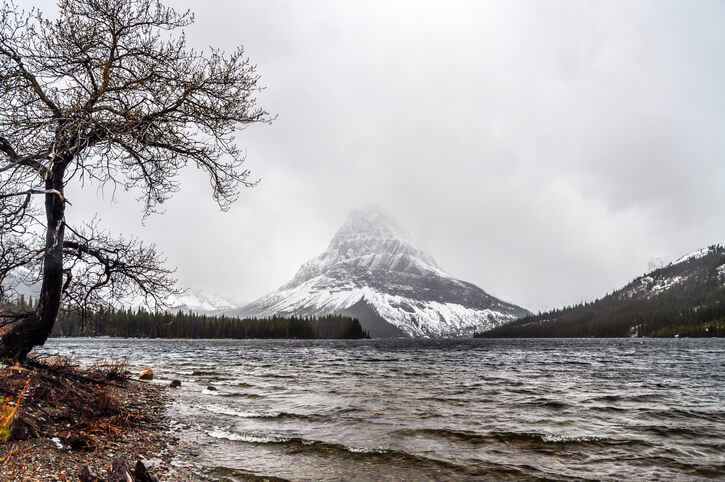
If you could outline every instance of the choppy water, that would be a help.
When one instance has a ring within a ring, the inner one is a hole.
[[[169,412],[180,434],[199,449],[192,459],[213,479],[234,480],[250,473],[299,480],[418,480],[504,479],[693,480],[725,477],[725,340],[642,340],[497,340],[223,341],[192,340],[55,339],[48,343],[46,351],[73,354],[84,361],[127,357],[135,368],[152,367],[163,384],[176,377],[183,383]]]

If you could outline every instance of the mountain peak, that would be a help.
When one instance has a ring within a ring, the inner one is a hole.
[[[358,209],[351,211],[347,219],[337,232],[333,238],[328,249],[335,248],[335,246],[350,240],[367,239],[394,239],[403,240],[407,238],[408,234],[402,229],[391,215],[378,206],[370,206]]]
[[[457,336],[471,334],[474,329],[496,326],[527,314],[526,310],[497,299],[472,284],[454,278],[439,268],[431,256],[413,245],[393,217],[377,206],[354,210],[334,236],[326,251],[303,265],[291,281],[277,290],[233,313],[241,316],[264,317],[280,315],[314,316],[339,313],[357,317],[372,336]]]
[[[297,286],[312,278],[340,270],[375,273],[395,272],[413,274],[420,274],[424,272],[433,272],[437,275],[445,277],[449,276],[438,267],[433,258],[407,241],[407,234],[397,223],[393,217],[378,207],[369,207],[353,211],[346,221],[334,236],[326,251],[303,265],[293,280],[286,286]]]

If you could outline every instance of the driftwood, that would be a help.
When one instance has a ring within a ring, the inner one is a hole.
[[[115,459],[112,465],[111,472],[108,479],[106,480],[99,477],[91,471],[88,465],[84,465],[81,469],[79,474],[80,482],[158,482],[158,479],[150,475],[143,463],[138,461],[133,471],[130,469],[130,465],[126,456],[122,455]]]

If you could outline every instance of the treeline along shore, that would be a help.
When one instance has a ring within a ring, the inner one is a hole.
[[[369,338],[369,335],[356,318],[334,315],[319,317],[276,317],[261,319],[254,318],[244,319],[233,317],[204,315],[188,312],[168,313],[155,313],[140,309],[110,309],[106,311],[87,313],[83,317],[79,311],[61,311],[50,337],[71,337],[100,336],[141,338],[240,339],[356,339]],[[17,304],[20,309],[31,309],[34,303],[32,299],[21,298]]]

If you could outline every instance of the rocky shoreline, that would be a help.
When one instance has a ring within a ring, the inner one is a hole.
[[[116,364],[82,368],[66,359],[54,358],[31,359],[23,366],[0,364],[0,404],[6,417],[0,424],[7,427],[0,434],[0,481],[63,481],[78,480],[84,465],[101,480],[109,478],[113,461],[123,454],[132,465],[141,460],[152,475],[162,481],[199,480],[175,463],[173,455],[177,452],[179,441],[170,431],[164,412],[169,397],[164,388],[143,381],[132,379],[124,364]],[[22,392],[19,404],[17,399]]]

